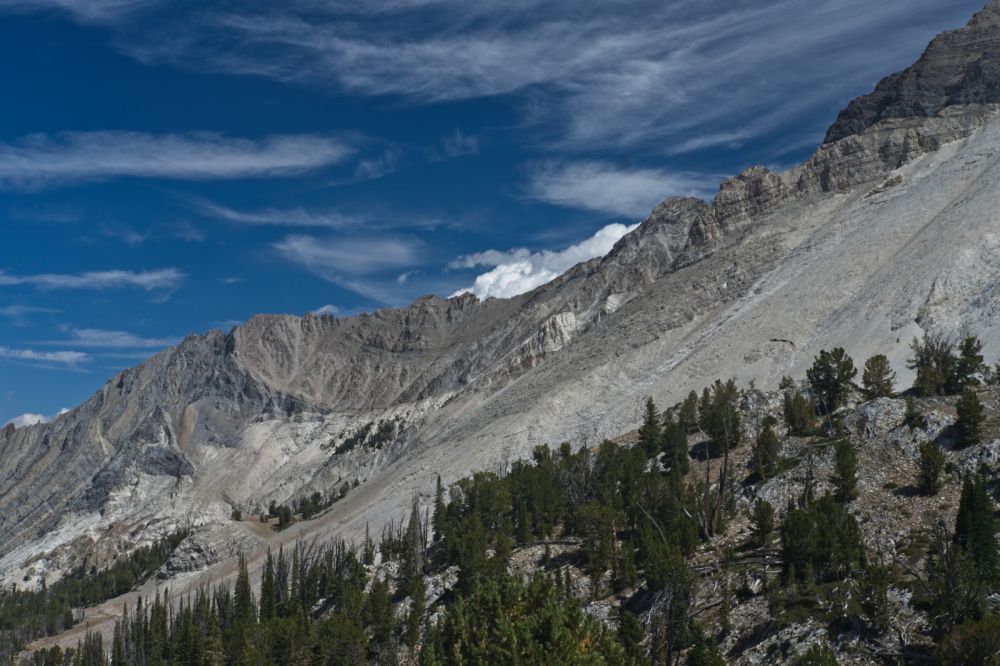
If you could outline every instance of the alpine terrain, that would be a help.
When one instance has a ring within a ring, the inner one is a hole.
[[[428,603],[413,635],[397,629],[393,660],[454,663],[447,644],[461,645],[447,595],[479,594],[461,572],[471,566],[446,547],[435,555],[445,503],[457,526],[465,514],[435,496],[438,479],[453,504],[473,491],[446,492],[454,482],[480,472],[502,482],[533,459],[537,470],[577,464],[563,442],[598,456],[584,486],[601,487],[600,456],[645,450],[641,468],[662,478],[676,470],[677,524],[658,516],[652,485],[630,499],[625,482],[591,501],[593,514],[559,513],[548,528],[518,529],[516,502],[507,542],[488,542],[490,556],[506,552],[511,573],[553,572],[589,617],[625,647],[585,663],[652,659],[658,663],[761,663],[837,657],[843,663],[997,663],[939,651],[953,628],[989,615],[990,596],[983,591],[983,613],[945,623],[921,584],[948,553],[958,505],[982,490],[992,510],[1000,459],[1000,401],[987,366],[1000,357],[1000,0],[993,0],[962,29],[938,35],[917,62],[846,106],[809,160],[782,173],[755,166],[721,183],[714,199],[668,198],[605,256],[588,261],[530,292],[510,299],[426,296],[405,307],[349,317],[260,315],[233,329],[194,336],[109,380],[87,401],[48,423],[0,430],[0,582],[27,592],[98,574],[152,548],[154,566],[121,589],[72,604],[86,620],[25,636],[32,648],[73,647],[95,630],[110,650],[122,612],[134,613],[139,596],[190,609],[198,592],[248,576],[262,605],[266,595],[256,587],[279,553],[383,538],[383,550],[365,562],[372,580],[389,580],[400,623],[414,605],[399,573],[419,560]],[[826,511],[828,533],[851,521],[862,554],[846,553],[837,567],[810,556],[794,565],[792,519],[817,520],[809,511]],[[673,577],[654,570],[644,538],[661,539],[689,562],[691,629],[658,624]],[[916,478],[928,441],[942,456],[940,493],[920,494]],[[897,381],[882,392],[862,389],[862,364],[883,354]],[[593,554],[601,542],[584,527],[600,524],[612,496],[624,501],[621,518],[610,518],[607,562]],[[404,543],[416,529],[427,554],[392,561],[393,533]],[[845,369],[823,351],[840,348],[854,361],[856,374],[821,378],[818,369]],[[977,396],[982,421],[975,439],[963,439],[969,411],[965,391]],[[618,549],[637,542],[635,573],[619,580]],[[624,639],[619,607],[638,617],[636,647]],[[758,442],[774,436],[780,462],[760,464]],[[683,430],[683,464],[659,438]],[[870,604],[876,562],[886,581],[878,610]],[[764,500],[774,511],[772,540],[758,528]],[[940,522],[950,530],[938,556],[927,556]],[[316,619],[332,611],[319,596],[306,610]],[[466,653],[466,662],[516,660]],[[576,507],[573,493],[561,489],[559,502]],[[357,658],[385,662],[385,650]],[[549,461],[538,446],[556,447]]]

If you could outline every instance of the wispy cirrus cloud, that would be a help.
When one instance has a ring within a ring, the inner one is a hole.
[[[76,366],[92,359],[88,354],[76,351],[38,351],[26,348],[21,349],[4,346],[0,346],[0,359],[6,359],[51,365]]]
[[[93,22],[97,23],[113,21],[117,21],[134,14],[140,10],[160,4],[161,0],[0,0],[0,10],[5,10],[17,12],[36,12],[40,11],[67,14],[83,22]]]
[[[423,244],[417,239],[388,237],[380,238],[352,237],[318,237],[310,235],[291,235],[273,245],[282,256],[325,278],[341,275],[362,276],[380,272],[384,270],[404,268],[416,265],[421,261],[420,250]]]
[[[295,227],[305,229],[313,228],[345,231],[370,230],[429,229],[461,226],[461,221],[447,220],[432,215],[407,213],[371,206],[363,210],[342,210],[328,207],[308,208],[300,206],[287,208],[269,207],[254,209],[237,209],[204,199],[195,199],[190,202],[194,211],[206,217],[249,226]]]
[[[704,196],[708,194],[707,184],[714,178],[685,174],[678,174],[656,169],[623,168],[604,161],[544,161],[530,167],[526,192],[527,198],[551,204],[637,219],[646,216],[656,204],[671,195]]]
[[[255,139],[232,137],[216,133],[156,134],[120,131],[101,131],[28,135],[12,142],[0,143],[0,188],[37,189],[48,186],[86,181],[98,181],[121,177],[191,180],[218,180],[244,178],[292,176],[342,163],[356,151],[349,143],[331,136],[315,135],[276,135]]]
[[[26,285],[44,289],[87,289],[100,290],[131,287],[147,291],[175,289],[183,280],[186,275],[174,267],[155,270],[145,271],[115,270],[84,272],[72,274],[49,274],[15,275],[0,270],[0,286],[11,286]]]
[[[180,338],[152,338],[139,336],[126,331],[89,328],[78,329],[74,328],[67,329],[68,336],[67,340],[57,340],[47,341],[37,344],[54,345],[68,345],[85,348],[96,349],[156,349],[171,346],[180,342]]]
[[[533,252],[523,248],[505,251],[489,250],[460,257],[449,264],[451,269],[472,268],[486,266],[492,269],[476,277],[472,286],[458,291],[453,296],[470,291],[481,298],[497,297],[507,298],[529,291],[554,279],[578,263],[607,254],[624,235],[635,229],[638,225],[611,224],[600,229],[592,236],[563,250]]]
[[[340,314],[341,310],[339,307],[332,304],[327,304],[311,311],[311,314],[322,316],[336,316]]]
[[[910,63],[941,28],[960,26],[983,0],[883,0],[831,0],[819,4],[790,0],[735,1],[701,0],[604,2],[579,0],[570,12],[557,0],[464,1],[456,0],[339,1],[289,0],[278,5],[262,0],[245,1],[157,14],[156,20],[144,20],[145,13],[118,13],[117,45],[140,61],[259,76],[359,95],[397,96],[418,104],[508,95],[522,111],[524,123],[554,145],[573,151],[598,149],[666,154],[738,145],[771,131],[816,133],[850,97],[870,89],[877,79]],[[39,6],[83,4],[83,0],[39,0]]]
[[[197,212],[210,217],[240,224],[259,226],[315,227],[319,228],[340,229],[362,226],[366,221],[366,217],[329,210],[313,211],[300,207],[284,209],[270,207],[256,210],[239,210],[203,200],[195,204]]]
[[[43,307],[16,304],[0,307],[0,316],[17,323],[23,322],[29,316],[35,314],[51,314],[59,312],[55,309]],[[0,272],[0,276],[4,275]]]
[[[441,138],[439,144],[427,150],[427,155],[430,160],[441,160],[478,154],[480,150],[480,140],[478,136],[465,133],[456,128],[452,133]]]
[[[384,279],[384,272],[410,268],[420,264],[424,261],[422,240],[406,237],[363,237],[359,236],[339,237],[319,237],[311,235],[290,235],[278,242],[273,246],[282,257],[301,266],[311,273],[338,286],[380,303],[398,306],[408,298],[408,289],[394,280]]]

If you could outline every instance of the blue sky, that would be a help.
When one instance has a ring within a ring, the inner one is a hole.
[[[984,0],[824,0],[694,0],[617,2],[521,0],[285,0],[279,3],[146,0],[0,0],[0,423],[48,417],[83,400],[119,369],[130,366],[190,333],[231,326],[259,312],[348,314],[405,304],[419,295],[471,288],[482,296],[505,296],[529,289],[582,260],[602,253],[659,201],[671,195],[711,196],[721,178],[756,163],[782,169],[808,156],[845,102],[916,59],[934,33],[962,25]]]

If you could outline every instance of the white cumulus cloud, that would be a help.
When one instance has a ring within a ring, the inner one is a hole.
[[[508,298],[531,290],[554,279],[576,264],[597,257],[606,255],[623,236],[635,229],[639,225],[610,224],[597,231],[594,235],[561,251],[547,251],[533,252],[523,248],[506,251],[490,250],[460,257],[449,264],[451,268],[493,267],[476,277],[473,286],[457,291],[453,296],[470,291],[481,298],[495,297]]]
[[[51,421],[54,417],[47,416],[42,414],[28,412],[9,419],[5,425],[12,424],[17,428]],[[70,410],[63,408],[55,415],[58,416],[66,413]]]

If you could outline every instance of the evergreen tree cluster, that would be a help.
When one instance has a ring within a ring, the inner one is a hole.
[[[981,376],[985,375],[986,368],[982,354],[982,344],[977,337],[970,335],[963,335],[957,346],[952,339],[940,333],[927,333],[922,341],[914,339],[911,344],[914,355],[907,366],[916,372],[914,388],[921,396],[948,395],[957,395],[967,388],[979,385]]]
[[[74,625],[73,609],[94,605],[127,592],[143,582],[163,565],[176,548],[190,533],[186,530],[181,530],[150,546],[141,547],[126,557],[121,558],[105,569],[98,570],[94,567],[78,568],[51,586],[43,584],[39,590],[22,590],[16,588],[0,591],[0,662],[9,659],[32,640],[57,634]]]
[[[109,642],[96,635],[87,636],[74,651],[40,651],[30,663],[106,666],[177,664],[392,664],[404,653],[422,664],[679,664],[723,664],[716,640],[725,634],[732,589],[723,585],[719,635],[705,636],[695,609],[698,578],[687,561],[700,543],[711,542],[735,513],[737,483],[730,455],[748,432],[752,438],[747,484],[763,482],[782,471],[778,420],[767,415],[749,429],[743,419],[753,401],[730,381],[719,381],[663,412],[648,398],[635,446],[606,441],[593,448],[536,446],[528,460],[517,460],[500,470],[476,472],[447,487],[437,478],[432,515],[414,502],[408,518],[386,526],[375,539],[367,532],[360,546],[298,544],[289,552],[269,553],[254,581],[241,557],[236,581],[169,603],[160,595],[126,611]],[[847,437],[832,441],[815,432],[818,414],[833,428],[831,413],[845,403],[857,371],[844,349],[821,352],[808,373],[811,391],[802,394],[787,382],[783,410],[788,433],[816,439],[810,445],[833,448],[833,492],[816,499],[811,485],[781,513],[761,499],[750,507],[751,547],[782,565],[782,576],[765,584],[771,596],[817,610],[818,588],[859,591],[849,613],[884,631],[893,569],[870,563],[857,522],[846,506],[857,496],[857,451]],[[926,561],[926,579],[916,601],[928,609],[941,641],[938,654],[965,655],[980,649],[971,642],[997,636],[984,600],[1000,578],[993,500],[985,479],[977,477],[965,481],[954,532],[935,542]],[[20,642],[66,628],[68,609],[113,596],[118,589],[103,571],[79,578],[91,594],[60,592],[47,604],[56,587],[38,592],[13,592],[0,599],[0,630],[27,605],[38,604],[32,623],[18,625]],[[973,389],[983,363],[974,337],[940,355],[941,340],[933,338],[918,351],[945,368],[942,391],[959,388],[959,429],[968,444],[982,435],[982,407]],[[613,595],[641,598],[645,622],[623,609],[613,630],[587,616],[567,570],[584,570],[593,600]],[[346,485],[326,497],[318,492],[283,506],[272,503],[267,513],[285,527],[299,516],[308,519],[351,489]],[[862,392],[869,399],[893,395],[895,379],[886,357],[879,355],[865,363]],[[929,496],[939,490],[945,458],[932,442],[920,447],[919,488]],[[513,549],[526,546],[545,546],[542,569],[525,578],[508,573]],[[429,576],[457,567],[458,584],[441,599],[427,599]],[[837,663],[832,650],[821,644],[802,653],[795,663]],[[550,545],[580,543],[572,568],[550,554]],[[394,579],[371,578],[379,560],[396,562]],[[139,566],[127,582],[132,587],[152,572]],[[705,460],[697,476],[690,474],[692,459]],[[700,432],[702,443],[691,450],[688,436]],[[377,431],[374,424],[364,432],[366,441]],[[849,578],[860,580],[856,588],[841,583]]]

